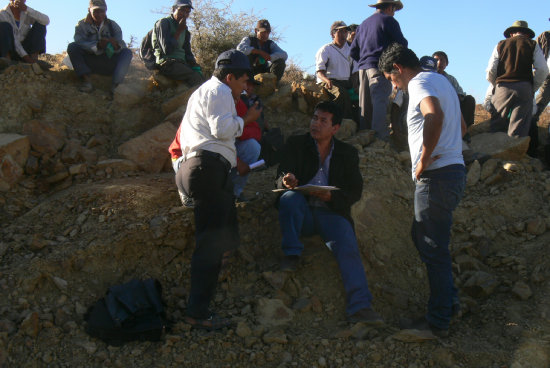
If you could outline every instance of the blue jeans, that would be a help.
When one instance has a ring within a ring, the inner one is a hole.
[[[116,86],[122,82],[128,71],[133,55],[131,50],[124,48],[110,58],[108,58],[106,54],[95,55],[90,53],[81,46],[74,42],[68,45],[67,51],[76,74],[80,77],[94,73],[105,75],[112,75],[112,83]]]
[[[239,140],[235,142],[237,157],[242,161],[248,164],[255,163],[258,159],[260,154],[261,148],[260,144],[254,139],[251,138],[243,141]],[[233,182],[234,188],[233,192],[237,198],[242,192],[248,180],[249,174],[243,175],[242,176],[238,174],[236,168],[231,169],[231,178]]]
[[[299,238],[301,235],[306,236],[320,234],[324,241],[331,244],[332,251],[335,256],[339,266],[346,293],[347,306],[346,311],[349,316],[362,309],[371,307],[372,296],[369,289],[354,230],[350,222],[346,219],[328,209],[317,207],[310,207],[305,196],[298,192],[288,191],[281,196],[279,203],[279,219],[282,235],[282,249],[285,255],[301,255],[304,247]]]
[[[452,266],[452,261],[449,248],[453,212],[462,198],[465,186],[465,169],[463,165],[450,165],[438,169],[425,171],[416,183],[414,202],[415,215],[411,233],[413,241],[419,253],[421,259],[426,265],[430,289],[430,295],[428,303],[426,318],[431,325],[441,329],[448,329],[452,313],[453,304],[457,302],[458,298],[457,291],[453,283]]]

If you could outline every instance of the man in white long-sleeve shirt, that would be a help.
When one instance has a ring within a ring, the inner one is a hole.
[[[191,284],[185,320],[191,327],[214,330],[226,327],[230,321],[215,316],[208,308],[215,291],[224,253],[235,249],[239,243],[237,216],[233,194],[233,183],[230,177],[230,170],[237,165],[235,139],[242,134],[244,126],[257,120],[260,115],[261,109],[254,107],[249,109],[243,119],[237,115],[235,103],[246,86],[250,65],[248,58],[242,53],[236,50],[230,50],[223,53],[218,57],[212,78],[203,84],[191,95],[180,128],[181,156],[176,163],[177,167],[176,182],[179,190],[194,200],[196,244],[191,263]]]
[[[499,42],[493,51],[487,69],[487,79],[494,87],[492,103],[497,112],[491,122],[491,129],[495,131],[502,130],[509,118],[509,123],[507,127],[508,135],[513,136],[524,137],[528,135],[533,111],[532,106],[534,93],[541,85],[548,74],[548,67],[541,49],[532,38],[536,35],[532,30],[528,28],[528,23],[524,21],[516,21],[513,25],[505,30],[504,35],[506,39]]]
[[[0,11],[0,57],[4,58],[0,64],[5,66],[12,60],[18,61],[21,60],[27,63],[36,63],[38,60],[38,55],[45,52],[46,46],[46,27],[50,21],[48,16],[37,11],[31,8],[26,5],[26,0],[10,0],[9,4]]]

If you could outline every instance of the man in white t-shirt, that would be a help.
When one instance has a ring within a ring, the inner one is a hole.
[[[462,153],[462,136],[466,129],[460,110],[457,94],[453,87],[445,77],[437,73],[423,71],[417,57],[413,51],[402,45],[395,43],[385,50],[379,59],[379,68],[394,86],[410,93],[407,115],[408,136],[412,165],[412,176],[416,186],[414,201],[415,212],[411,234],[421,259],[426,265],[430,289],[430,296],[425,316],[404,326],[405,328],[431,332],[433,338],[447,336],[451,318],[460,308],[457,292],[453,282],[452,263],[449,247],[453,211],[461,200],[465,185],[465,171]]]
[[[315,58],[317,82],[321,84],[327,91],[331,97],[332,101],[342,109],[345,118],[354,118],[349,91],[352,87],[350,80],[353,62],[349,55],[350,51],[350,46],[347,41],[349,29],[347,25],[342,21],[336,21],[331,26],[330,31],[332,42],[321,47],[317,52]]]

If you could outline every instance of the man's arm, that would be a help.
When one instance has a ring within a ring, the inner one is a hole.
[[[283,50],[274,42],[272,42],[271,49],[271,54],[270,56],[272,61],[274,61],[280,59],[284,60],[286,61],[288,57],[288,54]]]
[[[115,22],[109,19],[107,21],[111,22],[111,27],[113,31],[113,35],[110,36],[114,39],[110,41],[114,41],[117,43],[112,42],[114,47],[116,51],[120,51],[122,48],[126,48],[126,44],[123,39],[123,34],[120,26]]]
[[[439,140],[442,131],[444,115],[437,97],[429,96],[420,101],[420,110],[424,118],[422,151],[421,156],[416,168],[416,178],[418,179],[424,170],[440,157],[432,157],[432,154]]]
[[[499,57],[497,48],[498,44],[494,49],[489,60],[488,66],[486,70],[486,78],[489,83],[494,86],[496,81],[497,75],[497,70],[499,61]]]
[[[236,48],[237,50],[242,52],[246,55],[248,56],[254,49],[251,45],[249,37],[244,37],[241,41],[237,46]]]
[[[207,116],[206,116],[210,129],[212,135],[218,139],[223,140],[231,140],[241,135],[244,127],[244,120],[240,117],[237,116],[234,98],[229,94],[218,94],[211,97],[207,103],[206,110]]]
[[[543,53],[539,45],[536,43],[533,58],[533,67],[534,71],[533,80],[533,91],[536,92],[540,87],[548,75],[549,72],[547,63]]]
[[[406,47],[408,47],[408,42],[403,35],[399,24],[395,18],[391,17],[390,18],[390,27],[388,27],[388,31],[390,35],[393,40],[393,42],[396,42]]]
[[[332,88],[332,84],[330,80],[327,76],[326,71],[329,60],[328,55],[327,48],[323,46],[317,53],[315,58],[316,66],[316,74],[319,79],[326,84],[326,88],[328,89]]]
[[[29,17],[41,24],[45,26],[49,26],[50,20],[48,16],[31,8],[27,6],[26,12]],[[31,24],[35,22],[30,22]]]

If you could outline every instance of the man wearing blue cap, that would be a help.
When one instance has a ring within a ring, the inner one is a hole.
[[[200,86],[191,96],[179,130],[182,155],[174,165],[177,169],[176,182],[179,190],[194,200],[196,244],[191,263],[191,285],[185,320],[191,327],[212,330],[220,329],[229,325],[229,320],[217,317],[210,311],[209,305],[215,291],[224,253],[235,249],[239,243],[238,226],[230,170],[237,165],[235,139],[242,134],[244,126],[257,120],[262,110],[256,107],[250,108],[242,119],[237,115],[235,103],[246,86],[250,65],[248,58],[242,53],[236,50],[228,50],[218,56],[212,78]]]
[[[196,85],[205,81],[200,67],[197,63],[191,48],[191,35],[188,29],[187,21],[193,8],[191,0],[176,0],[173,6],[171,15],[157,21],[153,29],[152,38],[152,44],[157,65],[160,73],[170,79],[186,82],[191,85]]]

